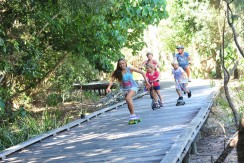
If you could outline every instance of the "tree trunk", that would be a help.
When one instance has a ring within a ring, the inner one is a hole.
[[[238,161],[239,163],[243,163],[244,161],[244,118],[243,116],[240,122],[239,129],[238,140],[237,145],[237,149]]]
[[[239,79],[240,78],[239,69],[238,68],[234,70],[234,79]]]
[[[216,78],[218,79],[222,79],[222,73],[221,66],[221,62],[222,61],[218,60],[216,62],[216,69],[215,67],[216,71]]]

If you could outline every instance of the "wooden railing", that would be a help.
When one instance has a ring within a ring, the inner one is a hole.
[[[82,91],[93,91],[99,93],[100,97],[102,95],[106,95],[106,88],[108,87],[109,83],[110,82],[96,81],[98,82],[94,82],[85,84],[73,84],[74,88],[77,89],[82,89]],[[118,84],[117,83],[113,83],[113,86],[112,84],[111,89],[115,89],[118,88]]]

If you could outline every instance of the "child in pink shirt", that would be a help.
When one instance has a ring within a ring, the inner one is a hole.
[[[155,71],[155,68],[153,64],[148,64],[146,67],[146,72],[147,70],[146,76],[148,81],[151,85],[155,91],[156,93],[157,94],[153,94],[153,97],[156,102],[157,102],[158,100],[158,105],[162,107],[163,105],[163,98],[160,92],[160,85],[159,81],[160,77],[160,73],[157,71]],[[159,99],[159,101],[157,98],[158,95]]]

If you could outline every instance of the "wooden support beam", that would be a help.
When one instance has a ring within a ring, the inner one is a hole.
[[[191,154],[198,154],[197,149],[196,139],[192,142],[191,149]]]

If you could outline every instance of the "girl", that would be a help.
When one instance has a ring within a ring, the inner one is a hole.
[[[147,71],[146,76],[149,82],[149,83],[153,84],[150,86],[152,86],[156,93],[156,95],[154,92],[153,96],[154,100],[156,103],[156,107],[163,107],[163,97],[161,96],[160,89],[160,85],[159,81],[160,77],[160,73],[157,71],[155,71],[155,69],[154,65],[150,64],[147,64],[146,69]],[[157,96],[159,97],[160,101],[157,100]]]
[[[149,64],[150,64],[154,65],[155,69],[155,71],[158,66],[159,66],[157,61],[153,59],[153,54],[149,52],[146,54],[146,55],[148,59],[142,63],[141,68],[141,69],[148,65]]]
[[[136,115],[134,111],[133,99],[131,98],[137,93],[138,89],[138,86],[134,79],[133,78],[132,72],[136,72],[142,74],[142,75],[146,82],[147,87],[148,89],[150,86],[150,84],[146,81],[146,77],[144,72],[138,69],[131,67],[127,67],[127,65],[124,59],[119,59],[117,63],[117,67],[115,71],[112,74],[112,78],[106,90],[107,93],[112,91],[110,89],[114,81],[116,80],[120,83],[121,87],[121,88],[125,93],[125,98],[130,114],[130,121],[128,122],[135,120],[139,120],[139,116]]]

